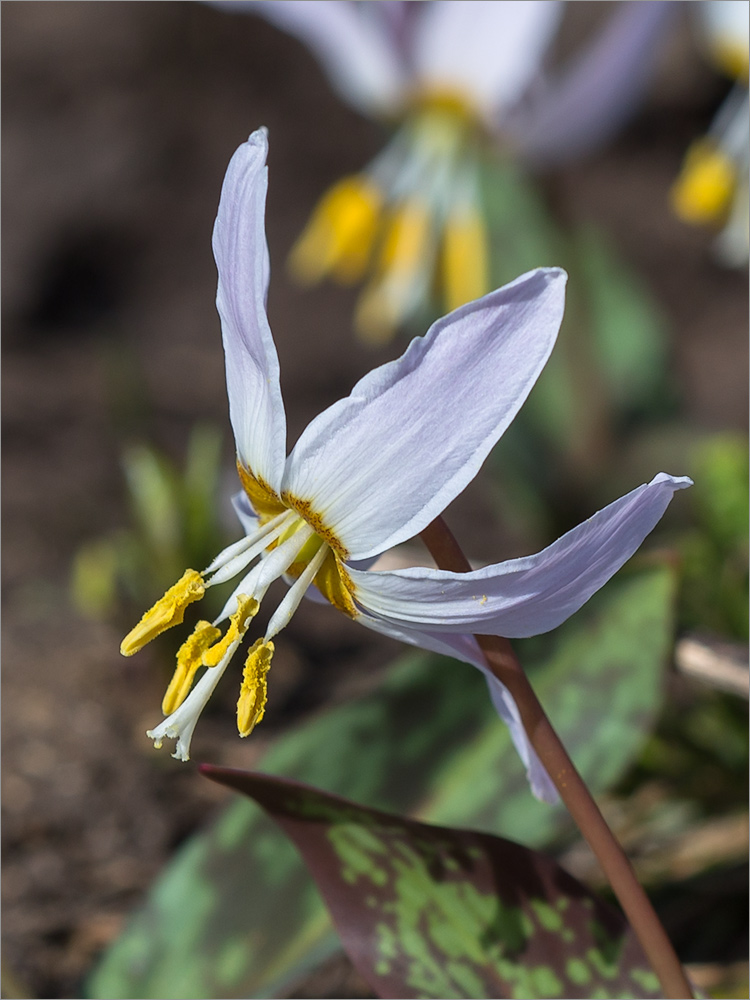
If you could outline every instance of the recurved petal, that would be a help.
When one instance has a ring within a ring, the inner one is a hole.
[[[351,394],[319,415],[303,433],[287,462],[284,489],[308,502],[355,560],[365,559],[417,534],[455,498],[473,477],[526,398],[550,354],[563,316],[566,274],[558,268],[534,270],[477,301],[465,305],[434,324],[424,337],[414,339],[402,357],[370,372],[354,388]]]
[[[538,72],[541,61],[557,29],[562,11],[560,0],[502,0],[439,0],[421,5],[414,47],[415,74],[423,88],[455,88],[473,98],[488,115],[515,102]]]
[[[213,234],[213,248],[218,270],[217,308],[220,315],[225,356],[230,415],[240,459],[254,474],[277,491],[280,486],[286,451],[286,424],[279,379],[279,363],[265,308],[270,269],[264,229],[264,215],[267,184],[267,132],[259,128],[234,154],[226,173]]]
[[[260,15],[303,42],[318,58],[340,96],[365,114],[387,113],[399,106],[404,90],[404,71],[397,48],[390,36],[390,20],[380,8],[380,4],[371,5],[339,0],[256,0],[249,2],[233,1],[216,4],[226,10],[243,11]]]
[[[412,645],[434,652],[452,657],[471,664],[481,671],[485,677],[494,708],[508,727],[515,747],[526,769],[528,778],[533,794],[541,800],[553,804],[558,801],[557,791],[532,746],[524,729],[517,706],[509,691],[488,669],[483,655],[473,635],[466,634],[434,633],[399,626],[363,614],[358,621],[370,628]]]
[[[383,572],[348,571],[354,586],[354,599],[367,613],[401,627],[422,629],[437,633],[450,632],[498,635],[511,638],[541,634],[558,626],[582,606],[630,558],[663,515],[675,491],[692,485],[688,478],[676,478],[660,473],[650,483],[640,486],[583,522],[539,553],[463,574],[420,568]]]

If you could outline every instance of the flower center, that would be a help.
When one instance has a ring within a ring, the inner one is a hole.
[[[164,722],[149,733],[158,748],[165,737],[178,740],[174,756],[188,760],[190,740],[197,718],[249,628],[271,583],[283,576],[291,586],[270,619],[264,637],[253,644],[246,661],[237,708],[239,735],[247,736],[264,715],[267,692],[266,678],[274,650],[273,637],[287,625],[312,583],[337,608],[353,618],[358,614],[353,597],[354,586],[342,563],[348,553],[309,502],[287,494],[281,499],[265,482],[238,464],[241,482],[259,517],[257,529],[225,549],[201,574],[190,568],[145,615],[120,645],[123,655],[132,655],[166,629],[182,622],[186,607],[203,596],[206,589],[245,573],[214,624],[201,620],[178,651],[176,668],[163,700]],[[228,617],[229,625],[223,636],[216,625]],[[206,669],[194,687],[194,681],[201,666]]]
[[[482,128],[482,117],[480,110],[471,97],[458,88],[427,87],[415,91],[408,100],[406,104],[406,114],[411,115],[415,114],[433,116],[440,116],[453,119],[454,124],[459,124],[465,128]]]

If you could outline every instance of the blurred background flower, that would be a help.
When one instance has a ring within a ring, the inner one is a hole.
[[[321,199],[289,258],[293,275],[304,284],[330,277],[345,284],[368,279],[355,313],[355,328],[364,339],[375,343],[390,339],[402,324],[453,309],[494,288],[482,164],[496,156],[547,165],[585,153],[612,136],[636,107],[653,72],[664,33],[675,10],[671,3],[624,3],[562,69],[548,74],[548,52],[558,29],[565,5],[557,0],[433,0],[417,4],[395,0],[385,3],[326,0],[287,0],[283,3],[250,0],[215,4],[226,11],[256,13],[301,39],[319,58],[337,92],[356,109],[396,128],[390,141],[365,170],[338,181]]]
[[[750,41],[750,5],[744,0],[702,0],[690,7],[698,43],[706,59],[721,73],[735,83],[717,111],[705,136],[693,142],[687,152],[683,168],[672,190],[672,203],[679,217],[688,223],[720,230],[714,248],[717,259],[728,266],[745,267],[748,263],[750,203],[748,192],[748,171],[750,167],[750,108],[748,104],[748,65]]]

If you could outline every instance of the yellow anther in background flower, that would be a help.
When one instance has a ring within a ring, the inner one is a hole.
[[[466,211],[452,213],[447,219],[443,234],[441,261],[443,292],[446,310],[450,311],[485,294],[489,289],[489,250],[487,233],[483,218],[474,208]]]
[[[172,713],[186,698],[190,690],[196,672],[201,665],[203,654],[221,635],[220,630],[206,621],[199,621],[190,637],[183,643],[177,654],[177,665],[173,676],[162,702],[162,710],[165,715]]]
[[[736,170],[730,159],[710,140],[703,139],[693,144],[688,151],[682,172],[672,188],[671,197],[674,210],[686,223],[700,224],[722,221],[730,206],[736,183]]]
[[[746,42],[744,43],[727,39],[715,42],[711,47],[711,56],[716,65],[735,80],[748,80],[749,58],[750,53]]]
[[[426,262],[431,234],[431,218],[427,205],[420,199],[410,199],[394,211],[387,225],[378,257],[375,276],[361,296],[356,309],[355,326],[362,339],[372,344],[382,344],[391,339],[403,317],[405,301],[413,294],[413,288],[421,270],[428,266]]]
[[[387,227],[379,256],[378,269],[381,274],[390,274],[402,276],[408,280],[409,276],[415,272],[423,262],[424,252],[428,242],[430,227],[430,214],[426,204],[417,199],[410,199],[394,212]]]
[[[368,285],[361,295],[357,303],[354,323],[357,334],[361,340],[374,346],[386,344],[394,337],[398,324],[398,317],[388,294],[383,280],[375,280]]]
[[[230,624],[223,638],[205,651],[202,658],[202,663],[208,667],[214,667],[218,665],[233,644],[239,642],[246,632],[250,622],[257,612],[259,604],[255,598],[244,595],[237,595],[237,611],[230,616]]]
[[[239,734],[243,738],[249,735],[255,726],[263,718],[267,697],[267,676],[274,650],[273,642],[265,642],[260,638],[252,647],[246,660],[240,694],[237,705],[237,719]]]
[[[294,276],[303,283],[315,283],[329,273],[342,283],[354,283],[362,277],[368,265],[377,229],[382,203],[382,194],[370,180],[363,176],[346,177],[333,186],[321,199],[305,229],[292,250],[289,261]]]
[[[180,580],[168,590],[160,600],[148,611],[144,614],[140,621],[128,634],[122,642],[120,649],[122,655],[130,656],[137,652],[150,641],[169,628],[182,622],[187,605],[202,598],[206,588],[201,575],[195,570],[187,569]]]

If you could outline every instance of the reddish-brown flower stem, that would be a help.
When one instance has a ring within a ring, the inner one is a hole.
[[[621,846],[608,826],[585,783],[579,774],[547,717],[508,640],[500,637],[477,635],[476,637],[491,671],[508,689],[516,701],[527,735],[570,813],[598,860],[660,982],[665,997],[676,1000],[692,1000],[693,992],[670,941],[662,925]],[[454,572],[469,572],[471,566],[442,517],[438,517],[420,535],[439,568]]]

